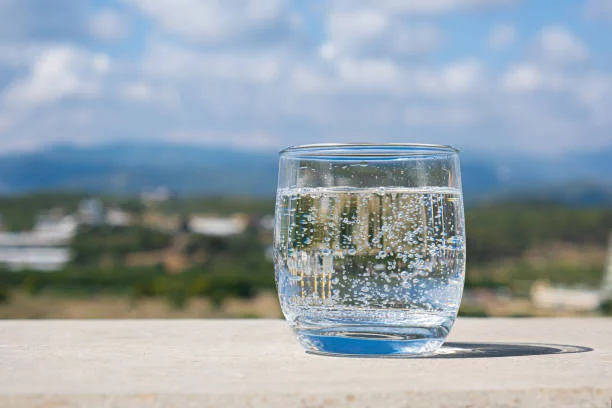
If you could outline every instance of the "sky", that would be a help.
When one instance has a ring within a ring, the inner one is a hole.
[[[268,151],[295,144],[334,142],[412,142],[451,144],[468,151],[501,154],[556,155],[612,147],[612,0],[178,0],[0,0],[0,149],[2,153],[34,150],[62,144],[170,142]]]

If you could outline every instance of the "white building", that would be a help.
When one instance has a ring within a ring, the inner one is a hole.
[[[154,189],[146,190],[141,193],[141,199],[144,203],[148,204],[161,203],[166,201],[170,199],[172,195],[170,189],[166,187],[161,186]]]
[[[275,222],[274,216],[267,214],[269,215],[265,215],[259,220],[259,224],[262,229],[271,231],[274,230]]]
[[[39,216],[34,229],[26,232],[0,232],[0,265],[13,270],[26,269],[31,269],[43,271],[52,271],[61,269],[70,261],[71,255],[68,245],[76,233],[77,221],[73,216],[62,216],[58,214],[49,213]]]
[[[104,219],[103,203],[98,199],[84,199],[79,203],[78,214],[79,221],[82,223],[92,225],[99,225],[103,223]]]
[[[0,247],[0,265],[6,268],[13,270],[31,269],[41,271],[55,271],[64,267],[71,260],[71,254],[69,249],[65,247]]]
[[[612,234],[610,234],[608,249],[608,254],[607,261],[605,267],[600,296],[602,302],[612,301]]]
[[[107,211],[106,216],[106,224],[115,227],[120,227],[129,226],[132,222],[132,216],[128,213],[120,209],[116,208],[112,208]]]
[[[574,311],[592,311],[598,308],[600,304],[600,295],[599,291],[595,290],[572,288],[554,287],[547,282],[538,281],[533,284],[530,293],[532,302],[537,308]]]
[[[245,231],[248,222],[245,217],[235,217],[227,218],[207,216],[193,216],[189,221],[188,225],[191,232],[198,234],[212,236],[217,236],[221,237],[237,235]]]
[[[46,214],[38,217],[34,229],[31,234],[36,238],[48,240],[54,245],[59,245],[66,244],[73,238],[77,231],[78,223],[75,217],[71,215],[64,216],[61,214]]]

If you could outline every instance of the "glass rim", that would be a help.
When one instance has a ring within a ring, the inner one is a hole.
[[[401,157],[455,155],[459,153],[459,149],[449,145],[437,144],[413,143],[320,143],[316,144],[307,144],[290,146],[281,150],[279,156],[310,157],[353,157],[366,158],[370,157],[374,158],[379,157]]]

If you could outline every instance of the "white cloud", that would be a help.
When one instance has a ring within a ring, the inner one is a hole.
[[[502,86],[505,91],[512,93],[532,92],[538,89],[543,84],[543,75],[540,69],[534,65],[525,63],[513,67],[502,77]]]
[[[518,144],[522,139],[529,143],[542,143],[548,138],[555,141],[548,153],[566,151],[574,147],[585,149],[609,146],[612,140],[609,135],[609,130],[612,126],[612,118],[609,114],[609,107],[612,102],[612,77],[610,73],[605,74],[588,69],[581,70],[561,68],[544,64],[540,65],[525,62],[512,67],[502,79],[502,88],[507,94],[508,98],[500,95],[498,106],[503,106],[498,114],[500,119],[516,129],[517,134],[512,143]]]
[[[409,23],[404,20],[392,17],[375,9],[357,9],[349,10],[334,11],[328,16],[327,23],[328,40],[320,49],[321,55],[325,58],[330,59],[338,55],[399,57],[406,55],[422,54],[434,51],[441,45],[443,38],[441,30],[432,24],[424,23]]]
[[[154,85],[146,81],[140,80],[120,84],[118,92],[120,98],[128,102],[142,103],[146,103],[164,105],[169,107],[176,108],[180,106],[180,99],[175,89],[166,85]]]
[[[607,98],[612,99],[612,75],[605,75],[598,73],[590,73],[574,82],[577,95],[580,101],[593,107],[600,107],[608,111],[610,105],[605,102]]]
[[[374,9],[363,9],[349,12],[332,12],[328,18],[328,28],[330,37],[341,45],[345,43],[353,43],[369,39],[380,36],[389,23],[386,15]]]
[[[544,62],[555,64],[565,64],[585,61],[589,56],[589,51],[586,45],[565,28],[560,26],[549,26],[542,29],[535,40],[533,52],[535,58],[541,59]]]
[[[346,83],[358,88],[370,89],[373,88],[392,90],[396,85],[399,78],[399,71],[396,65],[391,60],[352,60],[348,59],[339,62],[338,67],[339,78]]]
[[[299,66],[294,68],[291,74],[291,81],[290,85],[296,92],[300,93],[323,94],[333,92],[337,89],[338,82],[333,80],[329,75],[325,75],[315,70],[305,66]]]
[[[484,75],[481,64],[478,60],[472,58],[452,63],[437,72],[433,70],[422,70],[417,74],[416,81],[418,89],[425,94],[431,96],[449,96],[468,93],[476,90],[483,81]]]
[[[565,27],[542,27],[520,60],[508,61],[509,66],[503,70],[486,58],[500,56],[485,53],[477,59],[464,50],[484,45],[493,50],[515,45],[517,31],[512,25],[493,25],[485,38],[477,38],[446,53],[443,44],[453,33],[440,13],[511,5],[515,1],[473,0],[344,0],[317,6],[292,4],[288,1],[240,0],[125,0],[143,12],[128,14],[138,34],[119,44],[110,41],[117,32],[110,21],[98,27],[97,38],[110,40],[103,46],[114,59],[93,51],[92,25],[78,39],[4,39],[0,44],[0,82],[6,86],[0,102],[0,140],[4,146],[37,146],[64,141],[96,141],[150,139],[254,148],[268,148],[313,141],[371,140],[375,136],[387,142],[405,140],[407,125],[425,142],[450,143],[473,149],[530,149],[534,152],[566,151],[577,146],[594,147],[611,143],[612,72],[605,66],[595,69],[600,58],[589,61],[589,48]],[[303,30],[294,26],[296,19],[304,22]],[[143,49],[134,37],[141,37],[145,38]]]
[[[88,133],[92,126],[99,129],[104,127],[104,123],[94,119],[101,113],[82,106],[64,107],[56,105],[39,105],[36,110],[8,108],[6,112],[11,121],[11,126],[0,133],[3,151],[10,150],[31,150],[58,143],[82,144],[86,140],[93,142],[101,140],[88,137]],[[100,133],[105,134],[104,129]]]
[[[431,24],[422,23],[409,26],[411,25],[401,24],[389,39],[389,47],[392,52],[399,55],[406,54],[424,54],[438,49],[442,45],[444,37],[440,28]]]
[[[410,14],[441,14],[464,8],[475,8],[510,5],[517,2],[517,0],[337,0],[333,3],[338,7],[355,7],[359,5],[367,5],[394,12],[402,12]]]
[[[230,132],[208,131],[204,132],[200,131],[172,131],[163,136],[164,140],[181,143],[196,144],[230,147],[242,149],[252,149],[256,150],[260,149],[268,151],[272,149],[277,149],[279,145],[279,139],[277,136],[263,132]]]
[[[85,34],[84,26],[86,3],[79,1],[56,1],[34,0],[0,0],[0,37],[5,41],[37,40],[42,41],[56,41],[77,40]]]
[[[125,84],[121,87],[120,93],[123,98],[127,100],[136,101],[149,101],[153,99],[154,93],[153,89],[148,83],[140,81],[141,82],[133,82]]]
[[[612,74],[589,70],[564,70],[557,67],[524,62],[511,67],[501,79],[501,89],[517,103],[532,104],[536,101],[549,108],[548,116],[541,119],[541,121],[562,122],[570,121],[572,128],[582,126],[583,130],[590,127],[603,129],[607,126],[612,126],[612,118],[609,114],[609,107],[612,103]],[[594,135],[598,132],[591,130],[589,134]],[[522,112],[522,108],[515,108],[515,111]],[[547,127],[543,124],[538,124],[539,128]],[[572,140],[578,142],[579,139],[569,139],[568,144]],[[525,119],[523,125],[529,124]],[[608,144],[612,141],[608,136]],[[607,137],[601,133],[600,137]]]
[[[513,45],[516,41],[517,35],[516,29],[513,25],[505,24],[498,24],[493,27],[489,35],[488,42],[489,47],[496,49],[503,49]]]
[[[101,10],[96,13],[90,18],[89,25],[89,30],[96,38],[107,41],[114,41],[124,39],[129,33],[130,29],[128,20],[124,15],[112,10]]]
[[[110,68],[110,58],[106,54],[102,53],[95,53],[90,56],[90,61],[93,68],[94,73],[99,74],[103,74],[107,73]]]
[[[405,113],[405,123],[409,126],[424,126],[428,127],[461,126],[471,125],[475,123],[480,119],[477,111],[468,108],[457,106],[445,107],[447,106],[435,106],[433,107],[419,106],[408,108]]]
[[[29,104],[40,104],[57,102],[63,98],[77,96],[83,97],[96,95],[100,90],[100,78],[107,73],[110,67],[110,61],[108,55],[97,53],[93,53],[68,45],[59,45],[50,47],[34,60],[29,75],[25,78],[19,79],[10,84],[4,95],[5,99],[9,102],[13,102]]]
[[[155,43],[147,52],[143,60],[142,67],[143,72],[148,75],[174,78],[178,80],[204,77],[229,80],[238,82],[267,83],[274,81],[280,73],[280,55],[275,53],[252,52],[206,51],[199,51],[169,43]]]
[[[34,43],[6,42],[0,44],[0,67],[21,68],[29,66],[35,58],[37,58],[45,49],[44,44]]]
[[[0,115],[0,133],[4,132],[8,130],[12,123],[12,119],[7,116]]]
[[[216,43],[236,38],[246,39],[268,29],[283,28],[294,25],[294,21],[287,10],[287,2],[282,0],[125,0],[137,6],[141,11],[156,21],[167,31],[197,42],[206,43]]]
[[[470,59],[468,60],[459,62],[452,65],[445,69],[443,75],[444,80],[449,90],[456,92],[465,92],[475,88],[481,76],[481,65],[476,59]]]
[[[531,45],[531,51],[529,58],[510,67],[501,78],[501,88],[508,93],[530,93],[539,92],[543,94],[550,92],[560,92],[571,93],[575,98],[577,94],[576,90],[580,88],[584,77],[590,75],[588,70],[585,66],[576,68],[575,64],[586,60],[589,56],[589,49],[565,28],[557,26],[549,26],[543,28],[536,36]]]
[[[612,20],[612,1],[608,0],[588,0],[585,5],[585,13],[587,17],[595,19],[601,19]]]
[[[336,47],[333,43],[329,42],[325,43],[319,47],[319,53],[321,57],[327,60],[330,60],[336,57],[338,53]]]

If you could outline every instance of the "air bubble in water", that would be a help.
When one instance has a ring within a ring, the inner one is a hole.
[[[447,239],[447,244],[450,250],[451,249],[462,249],[463,245],[463,238],[460,236],[452,236]]]
[[[277,212],[281,217],[275,243],[276,262],[281,303],[288,319],[297,324],[295,319],[303,317],[317,326],[325,326],[331,313],[376,322],[382,321],[403,324],[422,312],[427,312],[427,318],[444,318],[455,315],[463,283],[463,249],[465,245],[461,212],[461,194],[451,188],[429,190],[425,188],[348,188],[337,186],[333,187],[287,189],[279,193]],[[387,179],[379,174],[378,183]]]

